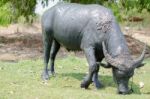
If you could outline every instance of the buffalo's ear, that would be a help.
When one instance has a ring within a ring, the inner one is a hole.
[[[110,65],[107,63],[108,64],[100,63],[101,66],[105,68],[111,68],[111,65]]]
[[[137,68],[143,67],[143,66],[147,63],[142,63],[139,65],[135,67]]]

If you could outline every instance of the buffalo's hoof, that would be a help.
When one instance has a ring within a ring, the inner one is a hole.
[[[52,76],[55,76],[55,72],[54,71],[50,71],[49,69],[48,74],[50,77]]]
[[[92,82],[87,81],[83,81],[81,84],[81,88],[83,88],[88,89],[88,88],[91,83]]]
[[[49,74],[44,71],[41,76],[42,79],[45,80],[49,80]]]
[[[105,87],[103,85],[103,83],[102,85],[98,79],[97,81],[95,81],[93,82],[95,87],[98,89]]]

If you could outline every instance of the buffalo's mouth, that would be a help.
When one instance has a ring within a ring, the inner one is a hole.
[[[118,94],[120,94],[124,95],[132,93],[132,89],[131,88],[130,90],[128,86],[130,77],[126,76],[128,75],[123,73],[125,72],[122,72],[116,69],[113,69],[113,77],[115,82],[116,82],[118,89]]]
[[[130,94],[134,91],[131,89],[130,90],[122,91],[121,92],[119,89],[118,94],[127,95],[125,94]]]
[[[133,92],[132,88],[130,89],[128,88],[128,84],[124,85],[125,84],[118,84],[118,94],[126,95],[127,94],[131,94]]]
[[[124,95],[129,94],[129,91],[124,92],[120,91],[117,93],[120,94]]]

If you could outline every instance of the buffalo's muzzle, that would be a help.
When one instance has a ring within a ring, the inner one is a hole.
[[[129,89],[131,90],[122,90],[124,91],[119,90],[118,93],[119,94],[125,95],[130,94],[133,92],[133,89]]]

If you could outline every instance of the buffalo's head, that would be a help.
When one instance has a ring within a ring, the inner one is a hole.
[[[141,55],[138,59],[133,60],[130,56],[131,55],[126,55],[119,57],[113,57],[109,54],[108,53],[105,46],[104,41],[103,43],[103,52],[106,60],[108,64],[108,67],[112,67],[114,80],[116,81],[118,88],[118,93],[121,94],[128,94],[132,91],[128,88],[128,83],[130,78],[134,75],[134,72],[135,68],[139,68],[139,67],[143,66],[142,61],[144,60],[146,48],[146,43],[144,49]]]

